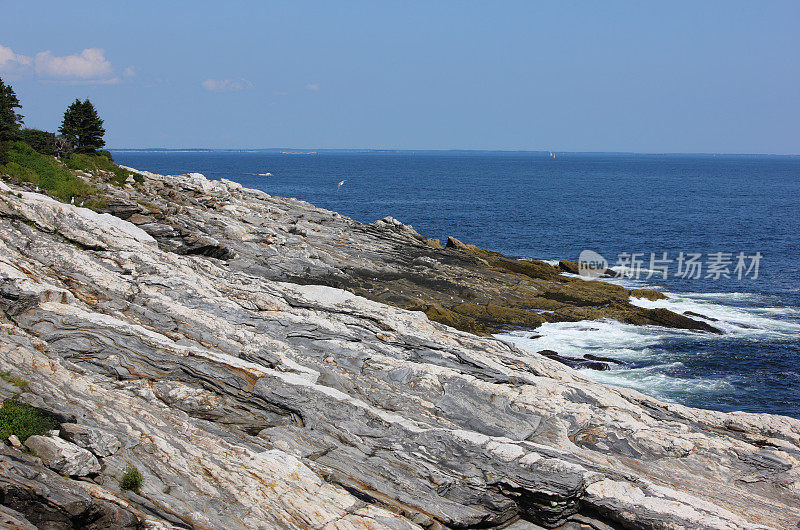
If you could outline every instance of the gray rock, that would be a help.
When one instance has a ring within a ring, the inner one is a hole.
[[[27,520],[23,514],[6,506],[0,505],[0,527],[17,530],[37,530],[37,528]]]
[[[71,423],[61,423],[61,436],[67,440],[83,448],[88,450],[98,457],[106,457],[117,453],[121,448],[121,444],[118,438],[113,434],[102,429]]]
[[[123,500],[115,498],[91,483],[68,479],[41,465],[38,459],[12,448],[0,446],[0,498],[2,502],[0,509],[0,525],[7,524],[6,528],[22,529],[35,528],[53,530],[64,528],[78,528],[95,530],[115,528],[140,528],[146,525],[152,528],[168,528],[153,521]]]
[[[88,451],[66,440],[59,438],[34,435],[27,438],[24,445],[38,456],[47,467],[60,474],[72,476],[84,476],[99,472],[101,467],[97,459]]]

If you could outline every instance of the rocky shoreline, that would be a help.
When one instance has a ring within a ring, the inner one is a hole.
[[[100,213],[55,201],[15,183],[0,182],[0,356],[0,395],[38,408],[58,425],[53,432],[0,448],[0,522],[16,528],[515,528],[794,528],[800,519],[800,420],[775,415],[715,412],[663,403],[629,389],[605,386],[587,379],[551,355],[526,352],[487,335],[500,330],[536,327],[542,323],[607,318],[629,323],[718,332],[706,318],[631,305],[630,296],[657,298],[664,295],[561,275],[573,265],[517,260],[451,239],[444,245],[391,218],[366,225],[298,200],[275,197],[226,181],[209,181],[200,175],[162,176],[142,172],[145,181],[116,186],[100,175],[81,174],[105,194]],[[133,467],[142,474],[141,488],[121,489],[122,476]]]

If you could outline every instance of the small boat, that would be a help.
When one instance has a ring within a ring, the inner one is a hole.
[[[261,176],[273,176],[272,173],[268,172],[264,173],[259,173],[256,175]]]

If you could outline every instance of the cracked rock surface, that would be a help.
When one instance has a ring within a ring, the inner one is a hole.
[[[0,397],[15,397],[60,418],[59,440],[91,453],[97,464],[80,477],[59,476],[43,459],[6,445],[0,453],[0,520],[43,528],[313,528],[317,529],[510,528],[792,528],[800,521],[800,421],[776,415],[715,412],[663,403],[635,391],[595,383],[552,359],[430,320],[424,307],[407,310],[406,297],[433,299],[456,284],[445,283],[455,270],[474,275],[470,288],[493,277],[516,283],[570,318],[594,315],[608,298],[604,316],[664,320],[663,325],[693,326],[670,316],[628,312],[627,294],[574,279],[563,282],[535,263],[537,273],[476,248],[438,248],[405,225],[386,220],[367,226],[299,201],[271,197],[226,181],[209,181],[198,175],[165,177],[149,174],[142,187],[110,190],[112,214],[99,214],[0,184],[0,369],[28,382],[28,386],[0,385]],[[138,491],[122,490],[119,482],[128,467],[138,468],[144,480]],[[472,304],[486,309],[488,317],[472,321],[492,329],[492,311],[476,291]],[[513,293],[497,307],[511,308]]]

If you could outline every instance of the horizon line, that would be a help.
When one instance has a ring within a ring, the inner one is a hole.
[[[711,152],[695,151],[697,152],[641,151],[579,151],[536,149],[490,149],[446,148],[437,149],[423,148],[306,148],[284,147],[252,147],[230,148],[208,147],[190,147],[176,148],[154,147],[139,148],[133,147],[108,147],[107,151],[128,152],[271,152],[302,153],[331,152],[378,153],[431,152],[519,153],[525,153],[582,154],[643,155],[647,156],[662,155],[695,155],[718,156],[769,156],[799,158],[800,153]]]

